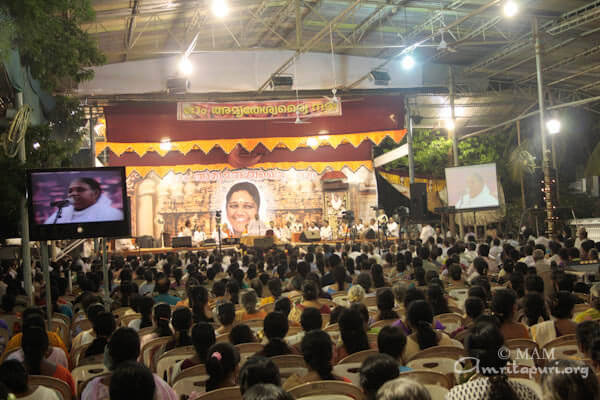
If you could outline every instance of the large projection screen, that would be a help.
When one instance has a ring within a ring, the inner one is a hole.
[[[490,209],[499,207],[499,201],[496,168],[495,163],[449,168],[445,169],[446,180],[448,195],[448,205],[458,210]]]

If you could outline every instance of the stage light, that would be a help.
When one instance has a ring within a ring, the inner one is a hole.
[[[223,18],[228,15],[229,11],[229,8],[225,0],[213,0],[212,3],[212,11],[213,15],[219,18]]]
[[[326,135],[330,132],[327,130],[321,130],[317,133],[320,135]]]
[[[408,70],[412,69],[415,65],[416,63],[412,55],[405,55],[402,60],[401,63],[402,67],[404,70]]]
[[[184,76],[189,76],[193,71],[193,66],[191,62],[188,57],[184,56],[180,59],[178,66],[179,72]]]
[[[97,134],[95,135],[104,136],[104,131],[105,127],[104,123],[100,122],[94,126],[94,132]]]
[[[163,138],[160,143],[160,149],[164,151],[170,151],[172,147],[172,146],[171,142],[169,138]]]
[[[561,128],[561,122],[555,118],[548,120],[546,123],[546,127],[548,131],[548,133],[552,135],[557,134],[560,132]]]
[[[38,142],[34,142],[33,145],[33,149],[38,150],[40,147],[40,143]]]
[[[509,0],[504,4],[503,11],[505,16],[510,18],[515,16],[519,11],[519,9],[518,5],[515,1],[511,0]]]

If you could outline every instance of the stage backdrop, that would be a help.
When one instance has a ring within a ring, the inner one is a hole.
[[[128,192],[131,202],[133,236],[151,235],[158,238],[163,231],[173,236],[179,232],[187,219],[210,236],[216,229],[215,214],[217,210],[222,211],[222,221],[232,228],[248,222],[244,217],[257,215],[260,222],[266,226],[273,221],[278,227],[293,219],[302,223],[327,221],[335,230],[341,222],[339,218],[343,210],[353,210],[358,218],[366,219],[373,216],[370,206],[378,204],[375,177],[372,169],[361,167],[355,171],[345,166],[341,171],[343,176],[336,171],[334,191],[328,186],[325,191],[323,186],[332,172],[317,173],[314,169],[295,169],[261,168],[230,170],[213,170],[177,172],[170,171],[163,176],[151,172],[144,177],[134,170],[128,176]],[[235,207],[227,207],[227,194],[233,186],[240,183],[247,193],[255,191],[251,187],[257,188],[252,202],[247,196],[241,200],[231,196],[230,201]]]

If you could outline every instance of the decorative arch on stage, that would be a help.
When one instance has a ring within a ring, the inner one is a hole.
[[[377,204],[377,189],[372,160],[372,147],[388,137],[399,143],[404,136],[404,101],[403,96],[367,96],[338,104],[337,116],[301,114],[301,120],[309,123],[295,124],[293,119],[280,119],[271,115],[248,116],[243,110],[266,110],[265,106],[238,108],[239,112],[226,119],[222,115],[227,108],[219,106],[220,115],[211,119],[184,119],[181,112],[187,105],[172,103],[134,103],[118,104],[105,107],[106,125],[106,141],[96,143],[96,153],[108,152],[108,166],[126,166],[128,194],[130,198],[133,236],[149,235],[158,238],[164,232],[172,236],[179,232],[187,220],[210,236],[215,229],[215,211],[223,211],[223,220],[227,222],[226,194],[236,182],[251,182],[259,191],[258,219],[268,226],[271,222],[277,226],[293,220],[303,224],[327,221],[335,232],[342,211],[351,210],[365,222],[374,215],[370,207]],[[202,106],[216,103],[193,103],[197,110]]]

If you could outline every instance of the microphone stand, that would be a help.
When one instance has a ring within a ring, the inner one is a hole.
[[[217,225],[218,241],[219,256],[221,256],[221,250],[222,252],[221,245],[221,218],[220,213],[217,213],[215,217]]]
[[[52,224],[56,224],[58,219],[62,216],[62,210],[64,207],[64,205],[59,205],[58,208],[58,210],[55,218]]]

